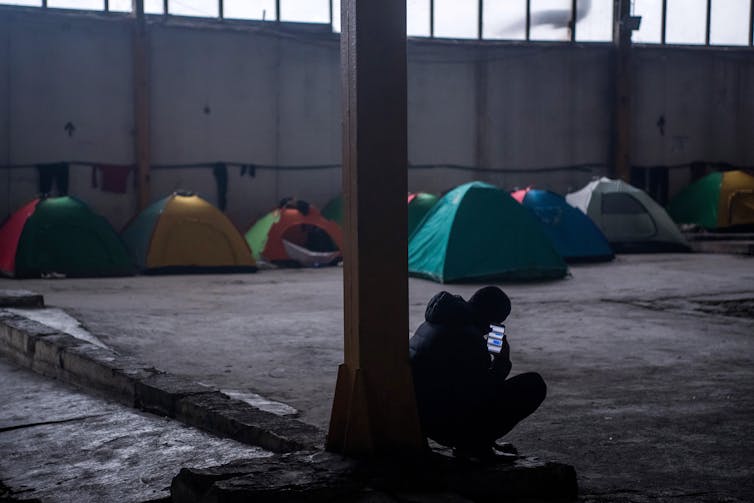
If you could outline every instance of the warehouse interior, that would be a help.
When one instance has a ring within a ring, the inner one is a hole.
[[[745,503],[754,496],[753,453],[748,441],[754,405],[754,147],[754,0],[77,0],[0,0],[0,383],[0,501],[218,502],[223,501],[384,501],[388,503],[514,501]],[[422,359],[444,347],[442,364],[434,367]],[[483,386],[462,387],[470,374],[484,375]]]

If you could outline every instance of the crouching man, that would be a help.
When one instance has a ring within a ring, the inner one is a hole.
[[[497,440],[513,429],[516,424],[534,412],[546,397],[546,385],[538,373],[525,373],[507,379],[511,369],[510,348],[506,338],[498,346],[499,352],[490,353],[486,339],[492,325],[501,325],[510,313],[511,305],[507,295],[500,288],[489,286],[477,291],[467,302],[461,297],[443,291],[433,297],[426,308],[425,321],[410,339],[410,356],[418,409],[422,428],[426,436],[443,445],[454,448],[455,455],[484,460],[494,459]]]

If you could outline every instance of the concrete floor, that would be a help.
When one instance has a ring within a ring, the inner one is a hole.
[[[212,466],[228,462],[234,459],[265,457],[272,454],[231,440],[218,438],[168,419],[139,412],[127,407],[83,394],[68,386],[16,367],[4,357],[0,357],[0,481],[0,501],[20,501],[28,499],[45,502],[105,502],[138,503],[169,498],[171,480],[182,466]],[[3,485],[10,493],[4,494]]]
[[[542,408],[508,436],[523,452],[575,465],[579,476],[582,496],[585,501],[644,501],[660,499],[691,501],[753,501],[754,493],[754,445],[749,434],[754,428],[754,258],[733,255],[622,255],[612,263],[571,267],[572,277],[556,282],[502,285],[513,301],[513,311],[507,323],[515,372],[540,371],[549,384],[549,396]],[[65,308],[109,346],[159,368],[238,393],[255,392],[298,408],[301,419],[326,429],[337,366],[342,360],[342,272],[341,268],[264,271],[251,275],[142,277],[107,279],[0,281],[0,288],[24,288],[43,293],[48,305]],[[413,329],[421,322],[426,301],[442,288],[468,297],[479,285],[445,285],[411,278],[409,312]]]

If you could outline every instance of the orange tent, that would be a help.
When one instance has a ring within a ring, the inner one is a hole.
[[[304,213],[299,208],[285,207],[276,209],[264,216],[252,226],[245,236],[257,260],[262,259],[272,262],[285,263],[296,263],[300,265],[313,266],[325,265],[336,262],[340,259],[343,242],[343,234],[339,225],[332,221],[325,219],[315,207],[309,205]]]

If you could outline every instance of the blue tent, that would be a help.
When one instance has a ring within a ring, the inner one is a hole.
[[[567,261],[608,261],[614,259],[614,254],[606,238],[590,218],[580,211],[568,204],[563,196],[549,191],[543,190],[526,189],[515,192],[511,195],[536,215],[542,223],[546,234],[551,238],[558,253]]]

